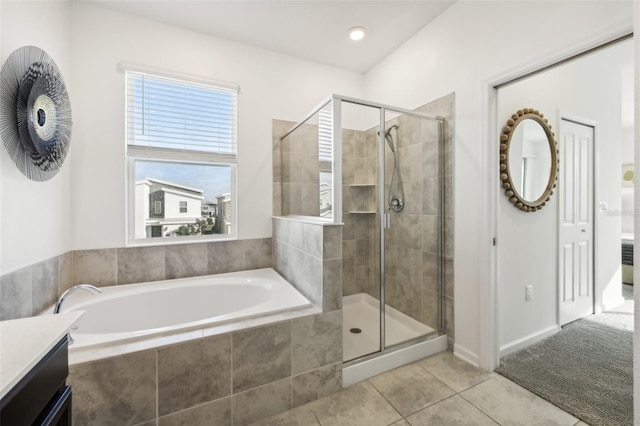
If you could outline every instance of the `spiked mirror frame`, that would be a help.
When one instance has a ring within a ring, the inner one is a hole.
[[[24,46],[12,52],[0,70],[0,136],[11,158],[19,170],[30,179],[36,181],[46,181],[56,175],[65,160],[70,142],[72,123],[71,107],[63,78],[56,64],[46,52],[35,46]]]
[[[556,185],[557,175],[559,171],[558,164],[559,164],[558,155],[559,154],[558,145],[555,139],[555,135],[543,114],[532,108],[526,108],[519,110],[510,117],[503,128],[500,138],[500,177],[505,194],[513,205],[517,208],[525,212],[535,212],[543,208],[549,200]],[[509,165],[509,151],[513,134],[517,126],[527,119],[532,119],[542,126],[547,137],[551,156],[551,164],[548,181],[545,190],[539,198],[533,201],[525,200],[514,186]]]

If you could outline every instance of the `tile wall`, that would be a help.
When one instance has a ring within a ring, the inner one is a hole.
[[[246,425],[336,392],[342,389],[342,311],[335,311],[308,316],[220,335],[198,339],[184,343],[71,366],[69,379],[74,391],[73,420],[76,425],[152,425],[210,424],[218,426],[231,425]]]
[[[454,287],[455,279],[453,270],[454,260],[454,181],[453,177],[454,165],[454,128],[455,94],[451,93],[416,109],[420,112],[436,115],[445,118],[444,129],[444,146],[443,150],[444,174],[444,204],[443,208],[444,220],[444,248],[443,253],[445,258],[444,273],[445,282],[444,319],[444,325],[451,349],[455,338],[454,315]]]
[[[438,329],[439,296],[438,283],[438,214],[439,196],[438,128],[437,123],[407,115],[402,115],[386,123],[387,128],[397,124],[398,130],[392,132],[404,194],[404,208],[399,212],[391,212],[391,227],[385,230],[385,279],[387,303],[391,306],[434,329]],[[385,199],[388,198],[393,171],[395,166],[393,154],[387,146],[385,153]],[[394,184],[393,194],[398,192]]]
[[[0,320],[17,319],[36,315],[55,302],[59,295],[72,285],[73,278],[72,253],[69,252],[20,269],[11,273],[0,276]]]
[[[380,254],[378,233],[379,225],[377,212],[378,208],[378,154],[377,127],[366,132],[347,129],[343,130],[343,219],[344,223],[343,238],[343,296],[360,293],[366,293],[377,299],[380,299],[379,276],[379,260]]]
[[[445,270],[444,327],[452,345],[454,336],[453,311],[453,140],[454,94],[448,94],[415,110],[445,118],[443,155],[444,165],[438,165],[437,126],[434,122],[403,115],[387,121],[386,128],[399,124],[398,134],[393,133],[405,195],[405,208],[399,213],[392,213],[391,228],[385,231],[386,303],[437,330],[438,322],[438,189],[440,167],[444,167],[444,204],[443,209]],[[343,129],[343,190],[342,268],[343,296],[365,292],[379,300],[379,258],[378,215],[370,212],[377,210],[378,196],[378,126],[365,131]],[[273,197],[274,215],[296,214],[297,210],[292,210],[292,191],[284,189],[292,184],[290,171],[293,163],[287,153],[294,149],[300,151],[304,149],[317,151],[317,126],[309,125],[280,142],[279,137],[293,126],[293,122],[273,120],[273,164],[274,186]],[[385,198],[387,198],[393,169],[393,156],[387,146],[385,152]],[[292,136],[299,137],[295,144],[287,142]],[[301,175],[305,169],[298,160]]]
[[[435,329],[438,323],[438,193],[439,174],[437,125],[433,122],[405,115],[387,121],[386,128],[399,124],[398,133],[393,135],[405,197],[405,207],[400,213],[391,213],[391,228],[385,231],[385,291],[387,304]],[[379,258],[378,215],[364,212],[377,210],[378,196],[378,126],[366,131],[343,130],[343,295],[366,293],[379,300]],[[453,179],[453,161],[452,156],[454,95],[450,94],[417,109],[417,111],[445,117],[444,142],[444,177],[445,203],[443,207],[445,271],[445,328],[451,341],[454,337],[453,316]],[[388,196],[395,159],[388,146],[385,146],[385,200]]]
[[[80,425],[157,424],[162,425],[189,424],[244,425],[339,391],[342,387],[341,227],[288,223],[273,227],[279,239],[270,238],[197,244],[74,251],[22,269],[1,277],[2,292],[1,307],[2,319],[18,318],[36,314],[53,303],[60,293],[75,284],[90,283],[99,286],[116,285],[271,267],[276,259],[281,267],[288,261],[287,273],[325,312],[192,341],[70,366],[69,380],[74,390],[74,423]]]
[[[36,315],[55,302],[59,295],[74,284],[88,283],[99,287],[178,278],[272,267],[272,238],[163,246],[85,250],[73,251],[18,270],[0,277],[0,320],[13,319]]]
[[[313,303],[325,312],[342,309],[342,225],[308,222],[280,217],[273,217],[274,263],[273,267]]]
[[[320,197],[319,176],[320,168],[318,142],[318,125],[304,124],[280,142],[279,137],[292,127],[295,123],[274,120],[273,136],[274,200],[276,199],[275,186],[277,185],[278,202],[274,206],[274,215],[296,215],[319,216],[320,212]]]

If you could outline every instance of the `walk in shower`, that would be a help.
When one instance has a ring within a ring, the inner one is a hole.
[[[445,203],[444,118],[418,110],[413,111],[333,94],[299,123],[291,126],[275,141],[279,149],[274,151],[274,213],[279,216],[306,217],[342,224],[343,359],[346,367],[444,335],[445,297],[444,209]]]

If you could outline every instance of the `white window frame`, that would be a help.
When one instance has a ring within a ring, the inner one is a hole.
[[[238,155],[237,150],[237,104],[239,92],[239,87],[235,84],[140,66],[121,63],[118,68],[125,76],[125,151],[126,173],[125,186],[126,200],[125,204],[126,238],[126,246],[176,245],[203,242],[237,240],[238,219],[237,174]],[[234,126],[236,130],[236,151],[235,158],[231,159],[218,155],[218,158],[196,151],[147,147],[140,147],[128,144],[126,130],[128,121],[126,86],[127,82],[126,71],[140,72],[158,76],[164,78],[169,78],[227,89],[232,89],[236,91],[236,106],[234,120]],[[231,225],[231,232],[227,234],[215,234],[192,236],[144,238],[135,238],[135,161],[145,161],[165,163],[202,165],[207,166],[223,166],[230,167],[230,192],[232,200]]]

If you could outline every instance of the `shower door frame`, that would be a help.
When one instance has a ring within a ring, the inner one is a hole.
[[[386,347],[385,324],[385,307],[386,303],[385,292],[385,245],[384,232],[389,215],[385,210],[384,182],[385,178],[385,117],[387,111],[417,117],[435,122],[438,126],[439,192],[437,237],[438,257],[438,323],[437,336],[444,334],[444,316],[445,302],[443,297],[445,288],[444,277],[443,253],[444,245],[443,225],[444,191],[442,174],[444,170],[444,118],[436,115],[419,112],[389,105],[337,94],[332,94],[312,110],[300,121],[279,138],[282,140],[331,103],[332,117],[332,188],[333,192],[332,199],[333,204],[332,217],[332,223],[342,224],[342,103],[346,102],[351,104],[380,109],[379,126],[379,170],[378,212],[379,217],[378,228],[380,239],[380,254],[379,258],[380,276],[380,347],[378,351],[345,362],[344,365],[353,365],[412,345],[429,339],[436,336],[426,335],[417,337],[390,347]]]
[[[443,144],[444,118],[438,116],[351,97],[334,94],[330,98],[333,102],[333,115],[334,163],[342,161],[342,126],[341,103],[345,102],[366,107],[378,108],[380,113],[378,133],[379,137],[378,210],[379,219],[378,228],[380,247],[379,265],[380,271],[380,324],[380,346],[379,351],[345,362],[345,365],[353,365],[414,344],[429,339],[430,335],[417,337],[390,347],[386,347],[386,315],[385,311],[386,301],[385,290],[386,286],[385,277],[385,241],[384,232],[389,222],[390,214],[386,209],[385,184],[385,137],[386,115],[387,111],[416,117],[435,122],[438,127],[439,191],[437,239],[438,255],[438,320],[437,335],[444,334],[444,312],[445,306],[443,294],[444,290],[444,277],[443,254],[444,245],[443,224],[444,192],[443,183],[444,159]],[[340,207],[342,198],[340,187]]]

